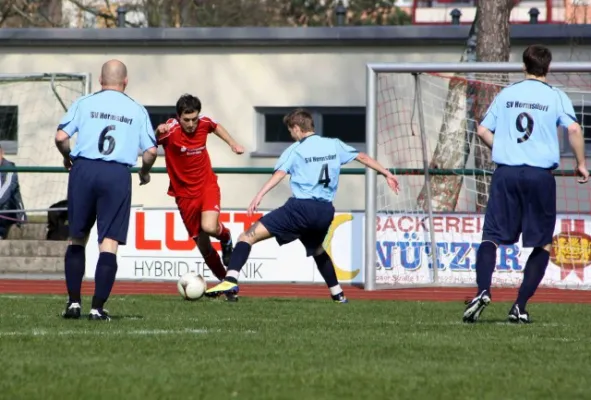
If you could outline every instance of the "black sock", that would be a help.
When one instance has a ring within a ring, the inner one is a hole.
[[[483,241],[478,249],[476,260],[476,279],[478,287],[478,295],[484,290],[486,290],[490,293],[492,278],[496,265],[496,252],[497,248],[495,244],[489,241]]]
[[[233,283],[237,283],[240,271],[247,261],[252,247],[249,243],[243,242],[238,242],[235,247],[232,254],[227,271],[225,280]]]
[[[339,284],[334,267],[333,263],[329,255],[325,251],[321,254],[313,257],[317,265],[317,268],[329,288],[335,287]]]
[[[550,253],[542,248],[536,246],[527,261],[524,272],[523,280],[519,290],[516,303],[519,307],[521,311],[524,311],[527,301],[533,296],[544,276],[548,263],[549,263]]]
[[[65,262],[65,277],[70,303],[81,303],[81,287],[85,271],[85,247],[78,245],[68,245],[64,260]]]
[[[95,290],[92,302],[92,308],[101,310],[108,299],[115,281],[117,269],[117,259],[115,254],[101,251],[97,264],[95,275]]]

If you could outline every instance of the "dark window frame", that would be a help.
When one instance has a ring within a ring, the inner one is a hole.
[[[285,137],[285,141],[270,141],[266,129],[266,118],[268,115],[283,116],[299,106],[285,107],[259,107],[254,108],[255,114],[256,150],[250,154],[254,157],[277,157],[293,142],[286,128],[284,133]],[[334,106],[302,106],[307,110],[311,112],[314,119],[315,131],[319,135],[324,136],[324,126],[323,115],[362,115],[365,122],[366,110],[365,106],[346,106],[342,107]],[[349,140],[345,142],[360,151],[366,152],[365,137],[361,140]]]
[[[176,117],[176,106],[144,106],[148,112],[152,125],[155,130],[159,124],[166,122],[170,118]],[[158,145],[158,154],[163,156],[164,152],[162,147]]]
[[[19,127],[19,107],[16,105],[0,105],[0,131],[2,131],[0,137],[0,144],[5,154],[12,155],[17,154],[18,149]],[[9,130],[8,137],[4,137],[4,130]]]

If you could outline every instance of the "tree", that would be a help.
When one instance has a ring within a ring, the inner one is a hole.
[[[62,26],[62,0],[3,0],[0,4],[0,27],[10,27],[14,28],[23,27],[58,27]]]
[[[494,168],[490,151],[475,134],[476,122],[480,120],[500,87],[485,83],[490,80],[490,75],[486,74],[471,76],[456,74],[450,81],[444,111],[444,115],[435,150],[429,166],[432,169],[464,169],[472,147],[474,149],[475,169],[490,170]],[[480,61],[508,61],[510,52],[509,17],[515,0],[488,0],[479,2],[476,14],[461,62]],[[418,206],[426,211],[430,200],[433,211],[455,211],[463,180],[462,175],[443,176],[431,176],[431,199],[428,198],[426,184],[422,189],[417,199]],[[486,207],[490,177],[476,176],[477,202],[476,211],[482,212]],[[509,81],[505,73],[495,79],[498,83]],[[470,145],[474,139],[474,146]]]
[[[468,117],[473,106],[474,94],[479,90],[469,83],[465,74],[455,74],[450,80],[444,110],[442,123],[440,128],[436,147],[429,165],[429,169],[463,169],[466,165],[476,127],[472,120]],[[426,182],[419,194],[417,202],[420,209],[427,211],[430,202],[433,211],[455,211],[464,178],[460,175],[435,175],[430,177],[430,198],[428,195]],[[480,12],[477,10],[460,62],[476,62],[476,49]]]
[[[94,16],[99,27],[111,28],[117,26],[117,6],[124,6],[127,11],[139,14],[142,23],[129,22],[132,18],[128,18],[127,26],[132,27],[146,26],[151,27],[230,27],[249,26],[256,27],[279,26],[332,26],[336,23],[334,12],[336,1],[328,0],[150,0],[131,0],[115,2],[111,0],[0,0],[0,26],[22,27],[35,26],[65,26],[61,13],[61,3],[74,5],[81,13]],[[410,16],[395,6],[395,0],[349,0],[346,20],[348,25],[397,25],[410,23]],[[60,10],[60,16],[55,13],[38,13],[44,3],[60,5],[53,10]]]
[[[510,30],[509,23],[511,10],[515,4],[515,0],[488,0],[479,2],[479,11],[482,17],[478,22],[478,35],[476,47],[477,60],[485,62],[508,62],[510,55]],[[476,121],[481,121],[482,117],[501,87],[496,85],[489,85],[483,90],[479,90],[474,112]],[[482,170],[494,170],[492,159],[491,152],[478,137],[475,137],[475,168]],[[477,212],[482,212],[486,209],[490,176],[480,176],[476,178],[477,201]],[[505,83],[509,81],[507,74],[502,74],[495,79],[496,82]],[[490,81],[490,74],[477,76],[477,80],[483,82]]]

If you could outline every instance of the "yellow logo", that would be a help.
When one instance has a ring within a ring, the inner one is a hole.
[[[337,277],[341,281],[345,281],[354,279],[359,273],[360,269],[350,271],[339,268],[336,264],[334,258],[332,254],[332,241],[335,232],[338,227],[343,224],[354,219],[351,214],[342,214],[340,215],[336,215],[333,220],[323,244],[326,251],[333,261],[333,263]]]
[[[551,259],[553,263],[561,268],[561,280],[565,279],[572,271],[582,281],[584,281],[584,269],[591,264],[591,237],[583,232],[561,232],[553,238],[551,254]]]

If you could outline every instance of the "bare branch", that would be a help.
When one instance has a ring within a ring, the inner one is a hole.
[[[19,8],[14,4],[13,4],[11,8],[13,12],[20,16],[31,24],[33,25],[37,25],[36,21],[35,21],[28,15]]]
[[[11,14],[10,10],[12,9],[13,5],[15,2],[15,0],[9,0],[4,3],[2,8],[0,10],[0,26],[2,26],[7,19],[11,16]]]
[[[107,22],[114,23],[116,26],[117,17],[111,13],[109,8],[109,13],[102,12],[92,7],[87,6],[78,0],[68,0],[73,4],[81,10],[89,13],[97,17],[102,18]],[[141,24],[132,23],[127,21],[126,20],[126,24],[132,27],[141,27]],[[106,0],[107,5],[108,1]]]

